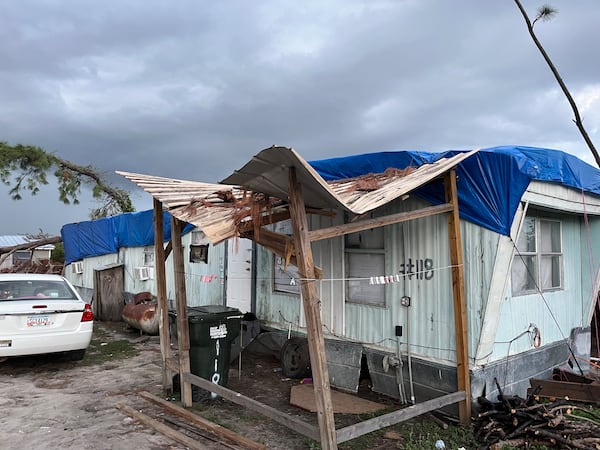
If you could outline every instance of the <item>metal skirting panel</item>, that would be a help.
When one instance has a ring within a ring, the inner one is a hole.
[[[471,371],[471,395],[474,406],[478,397],[482,396],[495,401],[499,393],[496,384],[497,379],[504,394],[526,397],[530,378],[550,378],[553,369],[557,367],[569,368],[569,349],[565,341],[546,345],[541,348],[522,353]],[[395,358],[394,354],[366,348],[365,352],[373,391],[401,400],[400,385],[404,386],[405,402],[411,403],[411,394],[414,394],[414,402],[418,403],[457,391],[456,367],[432,362],[412,357],[412,388],[409,368],[406,356],[402,358],[402,364],[395,367],[384,364],[384,358]],[[576,367],[571,371],[578,372]]]
[[[394,367],[390,365],[386,372],[384,362],[385,357],[396,357],[391,353],[365,348],[366,357],[373,391],[401,400],[400,385],[404,386],[406,401],[411,403],[411,396],[414,396],[414,402],[420,402],[431,399],[457,391],[456,368],[434,363],[413,357],[411,361],[411,367],[409,367],[406,357],[402,358],[402,365]],[[411,375],[408,369],[412,369],[412,391],[411,388]]]
[[[362,344],[344,341],[325,339],[325,349],[328,366],[330,385],[338,389],[349,392],[358,392],[361,368],[361,363],[363,347]],[[287,333],[280,331],[268,331],[260,334],[248,346],[249,351],[257,352],[263,354],[268,354],[276,357],[280,357],[280,351],[287,340]],[[291,337],[299,336],[295,334]]]
[[[349,392],[357,393],[358,391],[361,367],[362,352],[363,348],[361,344],[334,340],[325,340],[325,350],[327,359],[329,378],[331,386]]]
[[[517,395],[525,399],[527,390],[530,386],[529,378],[550,379],[553,368],[564,366],[568,361],[570,352],[566,342],[562,341],[551,344],[494,362],[474,371],[471,376],[472,382],[472,396],[475,400],[479,396],[484,395],[491,400],[496,400],[499,392],[494,380],[497,379],[501,389],[506,395]]]

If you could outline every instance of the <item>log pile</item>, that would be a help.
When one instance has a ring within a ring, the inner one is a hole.
[[[538,396],[539,390],[534,388],[526,399],[515,396],[505,396],[496,381],[498,389],[498,402],[493,402],[482,397],[478,399],[480,409],[475,426],[476,437],[483,445],[483,449],[499,450],[507,446],[513,448],[529,448],[533,445],[542,445],[559,448],[600,450],[600,414],[588,405],[565,398],[542,402]]]

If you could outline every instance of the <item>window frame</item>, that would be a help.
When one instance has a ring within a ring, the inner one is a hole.
[[[553,218],[529,215],[525,217],[525,221],[532,220],[534,225],[534,238],[535,250],[519,250],[518,245],[522,235],[520,234],[515,245],[515,252],[511,266],[511,296],[516,297],[529,295],[541,292],[554,292],[564,290],[564,257],[563,234],[563,221]],[[535,272],[534,287],[530,289],[524,289],[516,290],[514,272],[516,263],[521,267],[525,266],[524,258],[533,258],[533,267]],[[558,258],[559,263],[558,272],[558,285],[554,286],[544,287],[543,279],[544,267],[544,261],[550,258],[550,265],[553,258]],[[552,228],[551,226],[548,233],[544,233],[542,224],[558,224],[559,229],[558,234],[559,251],[549,250],[544,250],[543,242],[552,242]],[[520,233],[523,233],[523,226]]]
[[[387,308],[387,287],[383,284],[370,284],[364,279],[385,274],[386,263],[385,236],[385,227],[376,227],[369,229],[344,235],[344,267],[345,289],[345,302],[353,304],[381,308]],[[361,277],[351,277],[352,270],[350,261],[353,257],[364,255],[368,257],[382,258],[381,269],[376,269],[372,272],[367,270]],[[352,287],[353,278],[364,278],[359,283],[367,283],[364,287],[361,284],[359,297],[354,297],[353,292],[358,292]],[[367,239],[363,240],[362,235],[367,232],[371,232],[375,230],[382,235],[375,237],[375,241],[372,241]],[[367,291],[372,291],[374,300],[371,301],[360,298],[361,295],[366,295]],[[379,241],[379,245],[371,246],[371,242]]]

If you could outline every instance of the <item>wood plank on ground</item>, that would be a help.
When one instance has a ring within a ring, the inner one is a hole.
[[[220,436],[236,444],[241,445],[251,450],[265,450],[266,446],[245,437],[233,431],[219,425],[195,414],[179,406],[155,396],[146,391],[142,391],[137,394],[147,400],[158,405],[171,413],[178,415],[200,427]]]
[[[205,450],[206,446],[201,443],[178,431],[143,413],[142,413],[127,405],[119,404],[116,407],[123,412],[144,424],[154,429],[162,434],[179,443],[184,445],[192,450]]]
[[[331,389],[331,395],[334,413],[351,414],[364,414],[379,411],[385,409],[385,405],[361,398],[355,395],[348,394]],[[315,413],[317,410],[314,395],[314,390],[312,384],[301,384],[292,387],[290,393],[290,404]]]

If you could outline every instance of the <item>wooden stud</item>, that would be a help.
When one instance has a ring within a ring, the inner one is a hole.
[[[205,379],[191,373],[184,376],[184,380],[187,381],[208,391],[213,392],[227,400],[263,415],[273,420],[298,433],[317,441],[319,440],[319,429],[311,423],[306,422],[295,415],[280,411],[270,406],[251,398]]]
[[[319,240],[327,239],[365,230],[408,221],[416,219],[449,212],[452,211],[453,205],[449,204],[442,204],[413,211],[405,212],[369,219],[362,220],[320,229],[309,231],[309,237],[312,242]]]
[[[181,239],[181,234],[184,223],[173,217],[171,219],[171,240],[173,244],[173,264],[176,299],[177,327],[178,337],[178,350],[181,385],[181,399],[184,407],[192,407],[192,391],[191,384],[185,380],[184,375],[190,372],[190,358],[189,354],[190,346],[189,329],[187,309],[186,283],[184,269],[183,249]]]
[[[335,423],[330,388],[323,333],[320,311],[320,303],[317,292],[311,243],[308,237],[308,225],[301,185],[297,180],[295,168],[291,167],[289,173],[288,193],[290,204],[290,210],[299,272],[302,278],[300,282],[307,330],[309,349],[316,404],[320,435],[320,442],[322,450],[330,450],[337,449]]]
[[[347,427],[338,430],[337,433],[338,442],[341,443],[389,426],[406,421],[413,418],[458,402],[465,399],[465,392],[459,391],[439,397],[414,405],[363,421]]]
[[[166,277],[165,265],[166,261],[164,246],[164,220],[162,203],[158,199],[153,199],[154,209],[154,236],[155,258],[156,281],[157,297],[157,310],[156,312],[159,316],[159,327],[160,345],[162,360],[162,379],[163,389],[171,391],[172,387],[172,381],[171,374],[167,362],[171,357],[169,326],[168,308],[167,304]]]
[[[465,400],[459,403],[459,415],[462,425],[469,425],[471,417],[471,395],[468,353],[468,334],[464,280],[464,273],[459,213],[456,180],[456,172],[453,168],[445,177],[445,192],[446,202],[454,205],[453,209],[448,215],[448,232],[450,255],[452,270],[452,279],[454,314],[457,368],[458,390],[465,392],[466,396]]]

